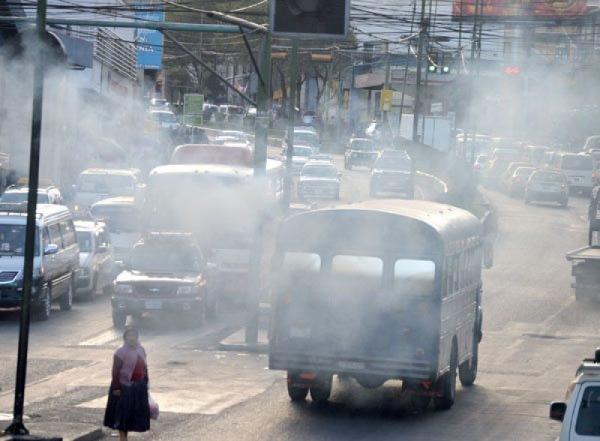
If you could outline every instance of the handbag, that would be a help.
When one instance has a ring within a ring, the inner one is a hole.
[[[158,404],[148,392],[148,401],[150,418],[153,420],[157,420],[159,416],[159,406]]]

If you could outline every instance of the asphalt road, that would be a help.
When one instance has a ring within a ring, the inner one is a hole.
[[[243,312],[227,307],[218,319],[197,328],[181,328],[176,317],[150,316],[137,321],[149,358],[151,390],[161,407],[161,416],[149,434],[132,435],[132,439],[157,440],[396,440],[552,440],[558,435],[558,424],[547,419],[549,401],[562,398],[581,358],[591,355],[598,342],[600,305],[576,305],[570,287],[570,267],[564,258],[565,252],[586,243],[585,200],[573,198],[568,209],[539,205],[526,206],[523,202],[494,192],[489,195],[499,210],[500,228],[494,268],[484,271],[484,336],[480,356],[480,372],[476,386],[467,390],[459,389],[456,406],[448,412],[412,413],[401,395],[398,383],[369,392],[352,383],[335,385],[332,403],[324,408],[309,402],[293,406],[286,395],[284,373],[268,371],[266,355],[218,351],[217,342],[238,329],[243,320]],[[77,303],[71,312],[54,311],[49,322],[32,324],[29,376],[26,411],[31,421],[100,424],[110,377],[111,357],[121,338],[111,327],[109,299],[100,297],[91,302]],[[11,411],[18,326],[16,313],[1,313],[0,320],[0,413]],[[361,169],[343,173],[342,199],[349,202],[364,199],[368,196],[368,172]]]

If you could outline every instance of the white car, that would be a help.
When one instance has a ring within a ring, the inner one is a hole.
[[[161,129],[175,130],[179,127],[179,123],[176,116],[172,111],[168,110],[150,110],[149,113],[150,118],[159,125]]]
[[[107,293],[111,290],[115,274],[113,250],[108,230],[103,222],[87,221],[76,221],[75,226],[77,241],[79,245],[79,271],[77,279],[77,287],[76,292],[78,296],[86,299],[90,299],[98,293]]]
[[[562,402],[553,402],[550,407],[550,418],[563,423],[558,441],[587,441],[600,440],[600,348],[595,351],[595,359],[585,359],[576,372],[576,377],[567,390],[566,401]]]

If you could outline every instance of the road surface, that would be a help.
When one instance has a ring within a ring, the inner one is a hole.
[[[564,257],[565,253],[586,243],[586,200],[573,198],[568,208],[532,205],[495,193],[489,193],[499,212],[500,228],[494,268],[484,271],[484,337],[480,351],[480,373],[476,386],[468,390],[459,389],[456,406],[450,411],[413,414],[404,402],[398,384],[390,384],[376,391],[367,391],[352,383],[335,385],[331,406],[319,407],[309,401],[298,406],[289,402],[283,373],[268,371],[266,355],[219,351],[217,342],[240,328],[244,313],[227,307],[218,319],[199,328],[181,329],[176,317],[145,317],[137,322],[149,357],[151,392],[161,407],[161,416],[150,433],[132,435],[132,439],[155,440],[342,440],[554,440],[560,426],[547,418],[549,401],[562,398],[581,358],[591,355],[598,342],[600,305],[576,305],[570,287],[570,267]],[[49,322],[32,324],[26,412],[30,420],[101,423],[110,374],[112,352],[120,343],[120,334],[112,329],[109,300],[101,297],[90,302],[76,303],[71,312],[54,311]],[[0,318],[0,414],[11,412],[18,328],[17,313],[1,313]],[[341,198],[349,202],[368,198],[368,171],[359,169],[344,173]]]

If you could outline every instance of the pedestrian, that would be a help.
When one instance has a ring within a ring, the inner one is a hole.
[[[115,352],[113,359],[112,378],[104,420],[104,425],[119,432],[120,441],[127,441],[129,432],[144,432],[150,430],[150,416],[148,390],[148,374],[146,358],[146,352],[139,342],[139,332],[134,328],[128,326],[123,335],[124,344]]]

